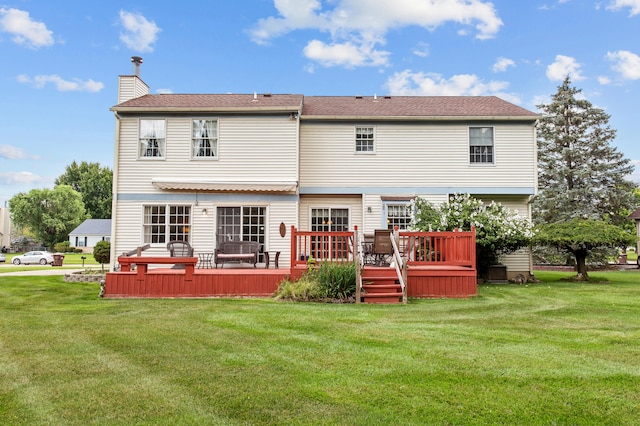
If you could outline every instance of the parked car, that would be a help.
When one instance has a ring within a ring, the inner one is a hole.
[[[21,255],[15,256],[12,261],[14,265],[27,264],[34,264],[38,263],[42,265],[50,264],[53,265],[54,259],[53,254],[47,251],[31,251]]]
[[[0,253],[0,262],[6,262],[6,257],[4,253]]]

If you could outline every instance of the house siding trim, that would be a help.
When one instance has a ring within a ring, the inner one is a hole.
[[[169,194],[155,193],[150,194],[140,193],[121,193],[116,195],[117,201],[136,201],[149,202],[149,201],[170,202],[236,202],[240,200],[246,200],[252,202],[298,202],[299,196],[295,194],[285,194],[281,195],[257,193],[234,193],[206,194],[198,193],[196,198],[196,192],[191,193],[173,193]]]
[[[397,194],[417,194],[424,193],[440,195],[441,194],[466,193],[475,193],[509,195],[535,195],[535,187],[449,187],[351,187],[323,187],[301,186],[299,192],[301,195],[324,194],[384,194],[388,195]]]

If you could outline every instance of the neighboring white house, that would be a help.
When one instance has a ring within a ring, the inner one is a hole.
[[[11,243],[11,220],[8,208],[6,207],[0,207],[0,248],[4,247],[9,250]]]
[[[146,253],[164,255],[169,239],[187,239],[197,252],[212,252],[221,240],[248,240],[262,242],[264,251],[281,251],[280,264],[289,262],[289,232],[282,238],[279,225],[295,226],[302,230],[353,230],[355,225],[365,233],[397,225],[404,229],[411,219],[410,201],[417,196],[439,203],[454,193],[469,193],[486,201],[496,200],[530,218],[530,200],[537,188],[535,113],[493,96],[479,97],[312,96],[272,94],[149,94],[149,87],[139,78],[137,65],[135,75],[119,76],[118,104],[111,108],[116,118],[112,244],[111,258],[145,244],[152,245]],[[530,272],[533,266],[527,250],[504,258],[511,275]]]
[[[91,253],[96,244],[101,241],[110,241],[111,235],[111,219],[87,219],[69,234],[69,240],[70,246],[82,249],[84,253]]]

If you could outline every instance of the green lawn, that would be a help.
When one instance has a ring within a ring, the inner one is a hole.
[[[542,283],[525,285],[483,285],[475,299],[411,300],[408,305],[378,306],[373,305],[281,303],[268,299],[98,299],[98,283],[64,283],[61,277],[0,277],[0,424],[163,424],[301,424],[398,425],[421,424],[634,425],[640,418],[640,271],[596,272],[591,276],[608,284],[576,284],[557,281],[569,273],[539,272]]]

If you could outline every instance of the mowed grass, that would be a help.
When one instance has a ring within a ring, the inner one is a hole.
[[[539,272],[542,283],[523,285],[486,285],[479,288],[479,297],[468,299],[411,300],[408,305],[378,306],[374,305],[286,303],[265,299],[99,299],[97,283],[64,283],[61,277],[0,277],[0,424],[164,424],[302,424],[397,425],[420,424],[633,425],[640,420],[640,271],[593,273],[593,277],[608,284],[577,284],[558,281],[569,273]]]

